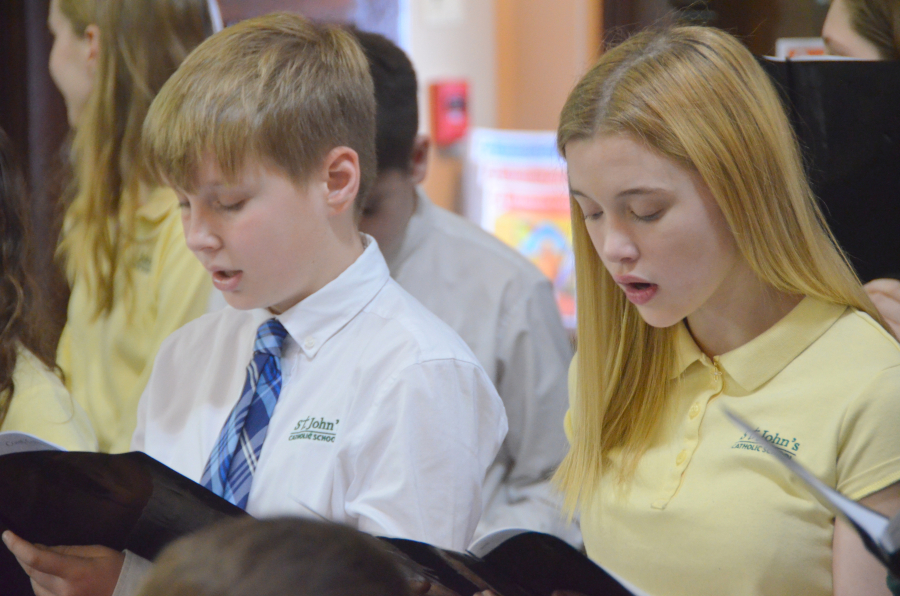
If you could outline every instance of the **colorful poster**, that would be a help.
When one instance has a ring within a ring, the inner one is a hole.
[[[565,164],[556,151],[554,132],[534,132],[481,129],[473,129],[470,136],[467,166],[464,209],[467,216],[530,259],[553,283],[559,308],[565,325],[572,330],[575,326],[575,297],[574,260],[571,244],[570,208]]]

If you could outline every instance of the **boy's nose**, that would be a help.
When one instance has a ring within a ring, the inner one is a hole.
[[[189,249],[194,252],[206,252],[217,249],[221,247],[221,240],[212,228],[209,221],[201,215],[189,212],[183,215],[182,219],[184,230],[186,243]]]

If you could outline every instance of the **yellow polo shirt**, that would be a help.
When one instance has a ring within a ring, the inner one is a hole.
[[[739,595],[832,595],[833,516],[782,465],[763,452],[726,418],[719,404],[726,406],[758,428],[773,445],[808,468],[825,483],[858,500],[900,480],[900,345],[868,316],[849,308],[806,298],[784,318],[752,341],[712,360],[701,353],[682,323],[678,343],[679,381],[673,382],[673,406],[660,440],[642,457],[629,492],[619,495],[613,486],[601,487],[597,498],[583,507],[581,525],[587,552],[593,560],[654,596]],[[571,434],[571,412],[566,416],[566,431]]]
[[[95,301],[86,283],[79,279],[70,280],[72,290],[68,307],[68,318],[58,347],[58,360],[71,394],[86,411],[98,436],[100,452],[127,452],[136,423],[137,404],[148,379],[159,345],[172,332],[205,312],[211,288],[210,276],[186,246],[176,197],[169,188],[156,188],[136,213],[135,240],[122,264],[130,268],[133,291],[124,292],[124,269],[117,276],[116,302],[110,314],[94,319]]]
[[[97,439],[84,410],[73,401],[58,377],[28,350],[20,348],[13,376],[14,393],[0,431],[16,431],[29,433],[71,451],[97,451]]]

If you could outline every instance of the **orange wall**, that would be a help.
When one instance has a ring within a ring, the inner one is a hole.
[[[473,125],[511,129],[555,130],[559,113],[571,88],[592,62],[599,51],[602,27],[602,0],[468,0],[470,11],[466,17],[476,17],[480,22],[468,21],[462,28],[469,31],[492,24],[491,30],[476,37],[469,36],[458,41],[460,54],[477,57],[455,64],[461,71],[446,71],[445,75],[466,76],[470,78],[470,121]],[[444,150],[432,149],[429,174],[422,186],[438,205],[458,211],[461,183],[463,147],[452,147]],[[425,62],[434,63],[427,55],[428,48],[417,49],[414,32],[413,61],[417,63],[417,53]],[[435,42],[434,32],[422,31],[418,33],[429,47]],[[483,2],[480,14],[471,10],[472,2]],[[427,117],[427,97],[422,97],[423,117]],[[426,87],[429,81],[420,76],[420,86]],[[436,76],[442,74],[440,66],[431,70]],[[487,13],[484,6],[493,3],[493,10]]]
[[[560,111],[571,88],[597,55],[600,43],[601,19],[601,0],[496,0],[497,70],[497,119],[499,128],[551,130],[556,128]]]

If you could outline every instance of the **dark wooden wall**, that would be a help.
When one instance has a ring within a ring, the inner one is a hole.
[[[755,55],[773,54],[776,39],[783,37],[815,37],[819,35],[828,6],[817,0],[605,0],[604,5],[604,26],[614,40],[643,27],[668,24],[677,19],[683,21],[720,27],[740,37]]]

